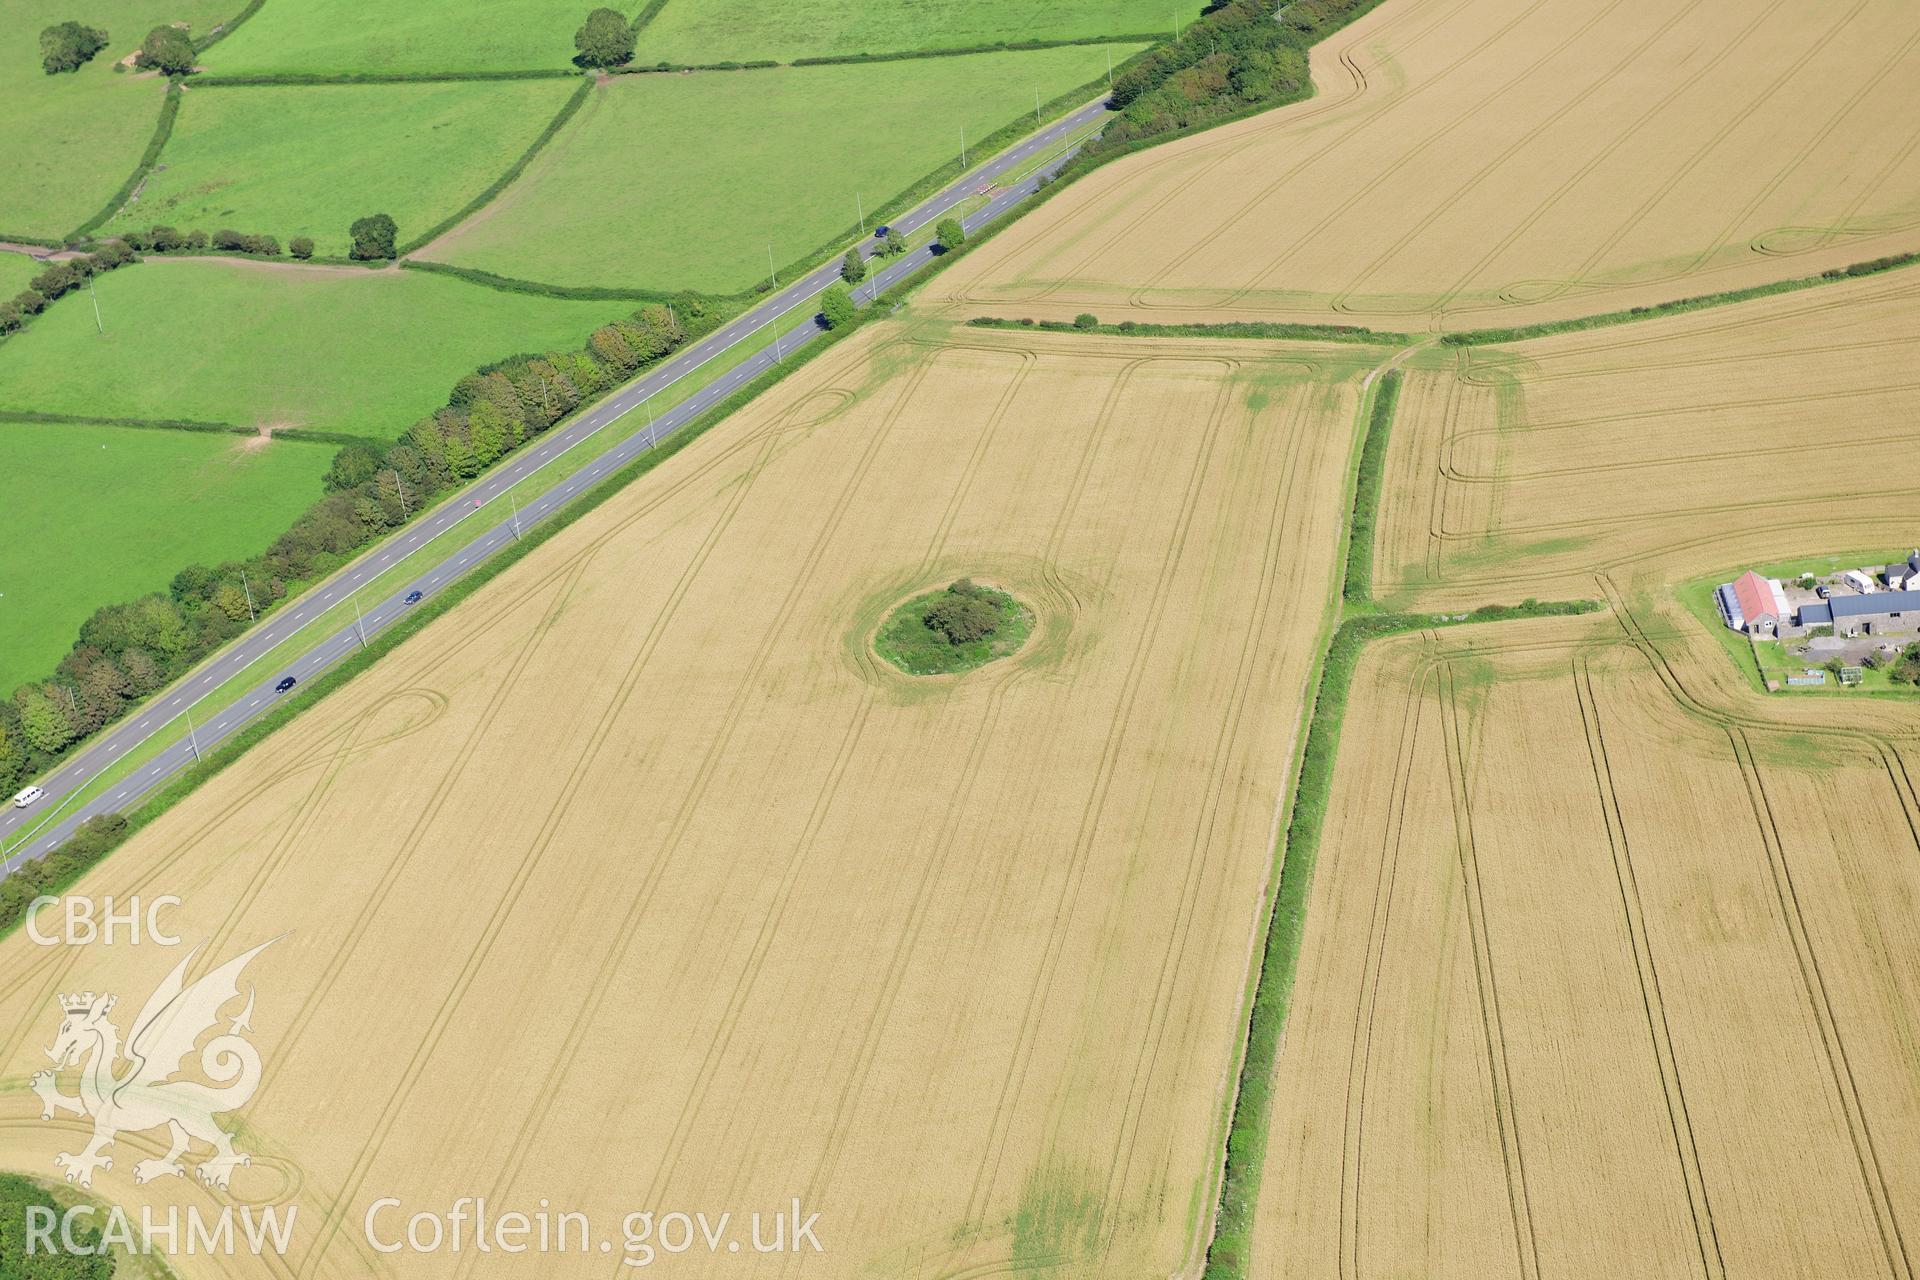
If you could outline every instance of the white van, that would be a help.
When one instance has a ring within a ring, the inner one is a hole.
[[[17,808],[23,808],[27,807],[44,797],[45,793],[41,787],[30,785],[17,793],[13,798],[12,804]]]

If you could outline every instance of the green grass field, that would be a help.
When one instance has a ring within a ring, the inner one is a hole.
[[[497,178],[543,130],[578,85],[573,79],[499,82],[208,88],[188,92],[158,170],[150,176],[139,198],[102,230],[109,233],[161,223],[211,232],[221,227],[275,235],[284,243],[297,234],[313,237],[320,255],[346,256],[352,220],[382,211],[397,219],[403,240],[454,213]]]
[[[670,0],[641,33],[634,60],[639,66],[658,63],[707,64],[725,60],[791,60],[798,57],[868,53],[916,52],[1033,40],[1060,40],[1170,33],[1174,22],[1191,22],[1200,8],[1186,0],[1176,5],[1157,0],[1064,0],[1051,4],[1020,0],[895,0],[891,3],[861,3],[857,0],[791,0],[777,5],[755,0]]]
[[[161,107],[165,83],[155,76],[113,72],[112,63],[135,50],[147,31],[162,21],[185,21],[199,35],[240,6],[239,0],[11,0],[0,11],[0,152],[7,160],[7,179],[0,182],[0,233],[58,239],[97,213],[133,171],[153,133]],[[38,40],[44,26],[72,19],[108,32],[109,45],[77,71],[48,77],[41,69]]]
[[[271,0],[229,38],[207,52],[207,70],[225,74],[292,73],[401,73],[494,70],[568,69],[576,52],[572,38],[593,5],[589,0],[409,0],[405,3],[386,3],[381,0]]]
[[[45,268],[45,264],[22,253],[0,253],[0,300],[10,298],[28,286],[31,279]]]
[[[602,86],[513,186],[483,212],[419,253],[421,257],[547,283],[739,292],[765,279],[769,255],[783,267],[855,223],[857,193],[871,211],[959,153],[962,129],[975,141],[1033,109],[1036,90],[1043,101],[1105,75],[1109,47],[1117,63],[1135,46],[1076,47],[861,65],[622,77]]]
[[[321,481],[336,447],[282,439],[266,444],[229,434],[91,426],[0,423],[0,508],[7,511],[8,548],[0,563],[0,692],[49,672],[71,645],[82,622],[98,607],[164,588],[178,569],[196,561],[212,563],[262,550],[321,492]],[[75,554],[78,547],[110,548],[111,554]],[[94,496],[82,506],[73,501],[77,492]]]
[[[83,294],[64,299],[0,347],[0,409],[142,419],[175,418],[254,425],[306,426],[390,440],[441,403],[455,381],[482,363],[523,352],[577,347],[595,326],[631,312],[633,303],[568,301],[505,293],[419,272],[273,266],[193,258],[149,260],[100,277],[97,293],[107,332],[100,337]]]

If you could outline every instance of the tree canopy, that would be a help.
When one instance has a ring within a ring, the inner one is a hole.
[[[351,225],[350,232],[352,239],[350,257],[356,260],[372,260],[391,259],[396,256],[397,224],[388,214],[380,213],[358,219]]]
[[[940,220],[936,227],[936,236],[942,248],[950,252],[959,248],[965,241],[965,232],[958,218],[949,217]]]
[[[832,286],[822,295],[821,316],[828,330],[843,328],[854,320],[856,308],[848,289],[842,286]]]
[[[575,60],[580,66],[604,68],[622,65],[631,59],[635,46],[635,35],[625,16],[611,8],[600,8],[592,11],[575,35],[575,44],[579,52]]]
[[[152,29],[143,41],[135,62],[138,67],[156,69],[170,75],[185,74],[193,70],[195,58],[194,50],[185,30],[169,24],[163,24]]]
[[[40,35],[40,46],[44,71],[49,75],[76,70],[104,48],[107,42],[107,32],[72,20],[44,28]]]

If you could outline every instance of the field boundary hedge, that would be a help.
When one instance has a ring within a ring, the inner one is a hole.
[[[1222,322],[1206,324],[1169,324],[1129,321],[1082,326],[1075,322],[1041,319],[976,316],[966,322],[972,327],[1015,330],[1034,329],[1047,331],[1114,336],[1274,340],[1346,342],[1367,345],[1406,346],[1420,340],[1413,335],[1346,325],[1247,321]]]
[[[687,63],[661,62],[646,64],[627,64],[605,69],[606,74],[614,76],[661,74],[672,74],[689,71],[700,72],[725,72],[775,69],[788,65],[772,60],[750,60],[746,61],[724,61],[713,63]]]
[[[1744,302],[1901,269],[1920,262],[1920,252],[1905,252],[1801,277],[1581,317],[1526,326],[1461,331],[1441,336],[1442,345],[1461,347],[1517,342],[1558,334],[1596,329]]]
[[[192,47],[196,55],[222,40],[255,15],[264,4],[266,0],[248,0],[247,4],[230,20],[221,24],[217,24],[217,28],[201,39],[192,41]]]
[[[630,23],[630,31],[637,37],[658,15],[665,6],[668,0],[649,0]]]
[[[108,426],[136,429],[225,434],[252,437],[260,434],[257,428],[232,423],[186,419],[150,419],[64,414],[0,408],[0,421],[21,424]],[[292,427],[275,429],[272,438],[309,443],[338,445],[386,442],[374,437],[342,432]]]
[[[208,73],[196,75],[192,81],[194,88],[247,87],[295,87],[306,86],[525,81],[533,80],[583,78],[578,69],[537,68],[524,70],[443,72],[241,73],[228,74]]]
[[[1381,637],[1422,630],[1535,617],[1583,615],[1601,610],[1599,601],[1546,602],[1530,600],[1518,605],[1484,605],[1467,614],[1372,614],[1343,619],[1323,656],[1293,790],[1293,799],[1279,857],[1279,872],[1248,1021],[1246,1047],[1232,1111],[1219,1211],[1203,1274],[1206,1280],[1241,1280],[1247,1273],[1253,1219],[1263,1171],[1270,1115],[1273,1071],[1289,1008],[1306,918],[1306,908],[1332,788],[1340,738],[1352,677],[1367,643]]]
[[[576,114],[594,88],[594,79],[583,76],[577,89],[560,108],[557,114],[519,157],[502,175],[459,210],[420,236],[399,246],[395,256],[403,257],[446,233],[499,196],[510,184],[516,180],[536,156]]]
[[[1383,374],[1377,382],[1358,461],[1342,594],[1345,601],[1359,606],[1373,601],[1371,586],[1377,518],[1388,445],[1403,375],[1396,367]]]
[[[96,229],[115,216],[149,174],[169,139],[180,106],[183,90],[179,80],[175,78],[168,81],[155,130],[136,168],[102,210],[84,222],[66,237],[68,242],[84,240]]]
[[[1152,44],[1166,38],[1169,31],[1146,33],[1132,33],[1046,40],[1003,42],[927,50],[807,56],[793,59],[784,65],[798,67],[904,61],[991,53],[1030,51],[1070,47],[1144,43]]]
[[[409,258],[398,262],[400,268],[456,277],[473,284],[501,291],[575,300],[612,301],[667,302],[679,295],[673,292],[601,286],[566,286],[503,276],[473,268],[463,267],[427,259]],[[723,303],[738,300],[738,295],[713,297],[704,294],[709,301]]]
[[[75,415],[0,408],[0,421],[23,424],[77,425],[99,425],[146,429],[254,435],[252,430],[232,423],[181,419],[142,419],[84,415]]]

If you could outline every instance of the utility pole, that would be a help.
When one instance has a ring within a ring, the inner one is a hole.
[[[1113,70],[1112,65],[1111,50],[1107,50],[1107,80],[1110,96],[1113,88]]]
[[[967,149],[964,129],[963,125],[960,130],[961,154],[961,160],[963,173],[968,166]]]
[[[647,409],[649,422],[648,439],[648,446],[650,450],[656,447],[657,439],[655,428],[655,420],[650,398],[644,402]]]
[[[771,287],[777,290],[778,286],[777,276],[775,269],[772,249],[770,241],[767,242],[767,253],[769,265],[769,271]]]
[[[410,519],[410,511],[404,489],[402,479],[396,469],[391,469],[391,473],[395,479],[397,492],[403,507],[403,520]],[[544,379],[542,383],[544,391],[545,384]]]
[[[197,743],[197,736],[191,718],[190,708],[183,711],[183,715],[187,724],[189,735],[190,748],[196,761],[202,758]]]
[[[510,506],[512,513],[512,525],[516,541],[522,537],[522,533],[517,508],[517,500],[510,488],[509,492]]]
[[[75,716],[78,717],[77,702],[71,687],[62,685],[62,689],[66,692],[69,699],[70,708]]]
[[[257,621],[257,615],[250,591],[250,586],[243,566],[241,572],[243,580],[243,589],[246,595],[250,614],[250,621]]]
[[[95,314],[97,331],[104,336],[104,329],[97,300],[97,293],[94,287],[94,278],[91,274],[88,278],[89,292]]]
[[[1036,128],[1039,128],[1041,124],[1041,103],[1040,92],[1037,87],[1035,90],[1035,110]]]
[[[774,321],[774,342],[776,354],[776,363],[783,363],[783,355],[780,344],[780,336],[778,328],[778,321]]]
[[[860,232],[863,237],[866,235],[866,228],[865,224],[863,202],[859,193],[856,191],[856,203],[859,219]]]
[[[364,650],[368,644],[364,629],[364,622],[357,599],[357,593],[351,593],[351,598],[353,602],[356,614],[356,628]]]

